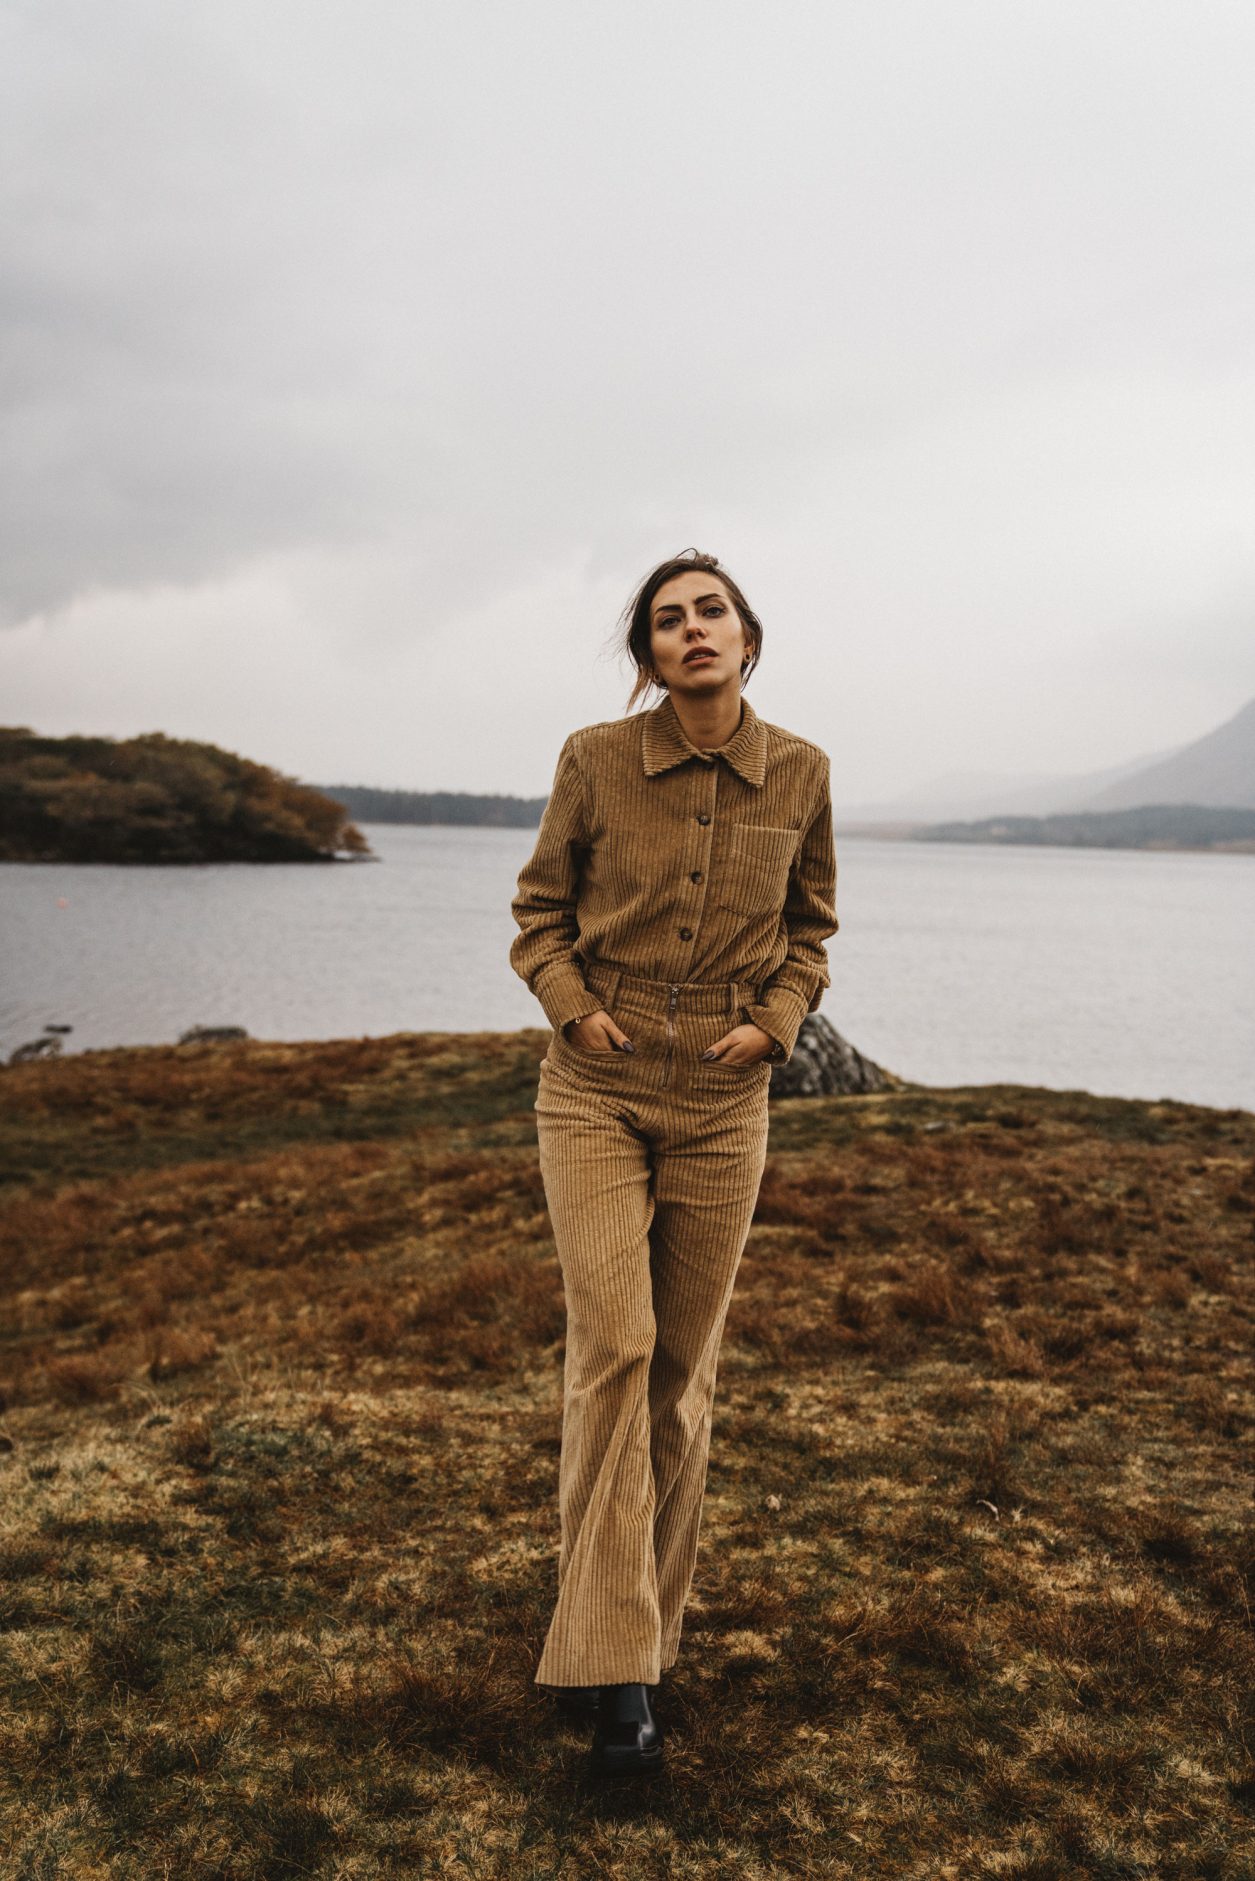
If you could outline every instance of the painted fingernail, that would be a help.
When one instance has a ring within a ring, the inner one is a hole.
[[[635,1053],[635,1047],[631,1041],[624,1041],[620,1049],[627,1053]]]
[[[706,1061],[713,1060],[716,1054],[713,1048],[705,1050],[701,1055],[701,1059]]]

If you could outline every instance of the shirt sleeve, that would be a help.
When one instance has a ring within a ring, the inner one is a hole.
[[[559,754],[554,783],[542,817],[533,854],[520,873],[511,910],[520,931],[510,947],[510,963],[538,999],[551,1025],[559,1031],[573,1020],[600,1010],[603,1003],[587,987],[574,953],[579,939],[577,910],[582,855],[587,846],[583,790],[572,733]]]
[[[839,929],[835,908],[836,862],[830,783],[830,762],[824,756],[816,805],[791,869],[783,915],[788,937],[786,959],[762,990],[761,1003],[747,1008],[750,1020],[772,1035],[780,1049],[772,1056],[786,1061],[791,1055],[804,1017],[817,1009],[830,978],[824,941]]]

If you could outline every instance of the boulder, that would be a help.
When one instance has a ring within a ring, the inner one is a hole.
[[[901,1088],[904,1081],[870,1061],[840,1035],[826,1018],[818,1014],[808,1014],[803,1021],[789,1062],[772,1066],[770,1097],[862,1093]]]
[[[56,1056],[62,1052],[62,1039],[54,1034],[48,1034],[19,1046],[9,1055],[8,1064],[13,1065]]]

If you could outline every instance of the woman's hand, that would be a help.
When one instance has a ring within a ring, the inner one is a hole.
[[[571,1022],[564,1028],[564,1037],[578,1050],[586,1051],[591,1055],[604,1051],[619,1050],[632,1053],[636,1048],[618,1026],[607,1011],[601,1010]]]
[[[751,1065],[771,1056],[776,1044],[774,1038],[762,1028],[749,1021],[731,1029],[700,1055],[703,1061],[717,1061],[726,1064]]]

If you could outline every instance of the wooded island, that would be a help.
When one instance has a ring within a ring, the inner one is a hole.
[[[170,738],[159,731],[124,740],[92,736],[42,737],[27,727],[0,728],[0,860],[152,864],[240,861],[272,862],[323,861],[371,855],[370,846],[343,806],[320,791],[212,744]]]

